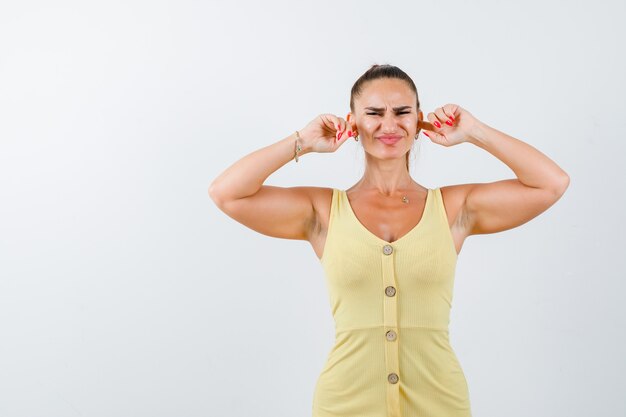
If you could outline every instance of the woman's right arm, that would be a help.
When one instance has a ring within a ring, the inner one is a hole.
[[[298,186],[288,188],[264,185],[265,180],[274,172],[294,159],[296,132],[277,142],[259,149],[238,160],[213,180],[209,188],[209,195],[219,208],[230,217],[248,227],[262,234],[274,237],[290,239],[307,240],[316,221],[312,195],[313,187]],[[298,153],[299,157],[310,152],[334,152],[349,136],[350,128],[346,121],[333,115],[320,115],[300,132],[302,150]],[[337,125],[341,126],[340,140],[337,140]]]

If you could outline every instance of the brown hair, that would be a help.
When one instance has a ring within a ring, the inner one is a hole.
[[[351,89],[350,100],[350,108],[352,113],[354,113],[354,102],[361,94],[366,83],[373,80],[384,78],[392,78],[404,80],[410,89],[415,93],[416,99],[416,110],[418,114],[420,110],[419,98],[416,86],[410,76],[396,66],[386,64],[382,65],[377,64],[373,64],[367,71],[358,78]],[[409,170],[409,159],[410,149],[406,154],[405,160],[407,170]]]

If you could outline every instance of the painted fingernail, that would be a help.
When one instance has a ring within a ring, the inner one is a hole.
[[[444,122],[450,126],[454,125],[453,124],[450,120],[446,120],[448,121]]]
[[[430,136],[427,132],[423,131],[423,132],[426,136],[430,138]]]
[[[449,117],[452,121],[456,121],[455,120],[454,116],[449,116]]]
[[[353,134],[352,131],[349,131],[348,134],[349,137],[352,137]]]
[[[441,125],[439,121],[434,121],[433,125],[434,124],[438,129],[439,127],[440,129]]]

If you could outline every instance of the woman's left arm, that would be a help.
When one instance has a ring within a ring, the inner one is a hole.
[[[479,122],[468,138],[469,142],[487,151],[499,159],[513,170],[518,178],[474,185],[468,189],[463,210],[468,223],[469,235],[492,233],[513,228],[525,223],[542,213],[560,199],[569,185],[569,176],[553,161],[534,147],[526,143],[483,123]]]
[[[461,211],[468,235],[494,233],[513,228],[525,223],[542,213],[559,200],[569,185],[569,175],[553,161],[534,147],[526,143],[481,122],[459,106],[449,104],[427,115],[432,124],[426,127],[430,129],[428,134],[434,142],[447,146],[465,142],[471,143],[489,152],[511,168],[518,179],[509,179],[488,183],[465,184],[463,205]]]

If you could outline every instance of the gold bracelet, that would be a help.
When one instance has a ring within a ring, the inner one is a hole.
[[[298,131],[296,129],[296,135],[295,146],[294,157],[296,162],[298,162],[298,153],[302,150],[299,140],[301,140],[300,136]]]

